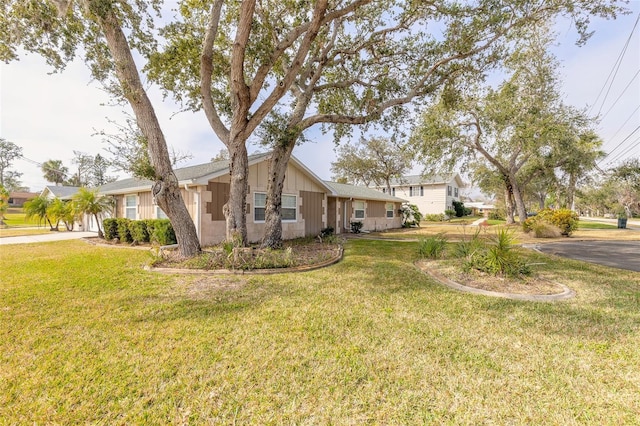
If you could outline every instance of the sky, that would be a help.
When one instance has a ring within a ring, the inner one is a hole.
[[[47,184],[38,165],[50,159],[60,160],[73,172],[73,151],[108,156],[103,138],[94,134],[103,130],[107,132],[115,130],[109,120],[124,123],[124,106],[113,104],[98,82],[92,81],[84,62],[71,62],[63,72],[54,74],[39,56],[31,54],[20,57],[20,61],[0,65],[0,137],[13,142],[23,148],[24,159],[17,159],[10,169],[24,173],[20,181],[34,192],[40,192]],[[599,134],[604,141],[604,150],[612,154],[599,165],[605,169],[626,158],[640,156],[640,28],[640,24],[629,40],[634,24],[640,15],[640,0],[632,0],[628,6],[632,13],[611,21],[592,18],[591,29],[596,32],[584,47],[575,46],[577,36],[569,22],[561,21],[556,25],[558,44],[553,49],[561,64],[560,74],[565,102],[579,108],[588,107],[593,115],[599,114],[602,118],[597,128]],[[191,160],[181,163],[179,167],[207,162],[224,148],[209,126],[203,112],[180,112],[178,107],[152,87],[149,92],[168,143],[178,150],[192,154]],[[309,142],[295,148],[294,155],[322,179],[331,179],[330,164],[336,158],[333,136],[314,129],[307,133]],[[419,173],[422,167],[418,164],[412,172]],[[620,56],[627,42],[626,54]],[[260,148],[249,146],[250,152]]]

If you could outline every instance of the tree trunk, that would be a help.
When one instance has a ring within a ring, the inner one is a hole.
[[[282,191],[288,163],[295,145],[295,139],[278,144],[273,151],[269,163],[267,186],[267,194],[265,218],[265,229],[262,244],[263,248],[272,248],[274,249],[282,247],[282,219],[281,215],[282,205]]]
[[[235,139],[231,138],[228,147],[230,158],[230,191],[228,203],[222,208],[226,218],[226,238],[228,242],[232,242],[234,246],[239,247],[243,246],[247,244],[246,210],[246,201],[248,190],[248,171],[249,169],[248,158],[245,141],[238,138]]]
[[[527,218],[526,214],[526,210],[523,198],[518,184],[514,176],[510,174],[509,178],[511,182],[511,187],[513,196],[515,203],[516,208],[520,223],[523,223]]]
[[[572,172],[569,176],[569,183],[567,188],[566,207],[572,210],[574,210],[574,197],[576,184],[577,180],[577,176],[573,173]]]
[[[182,197],[172,166],[165,139],[153,107],[140,80],[139,74],[126,38],[117,19],[112,5],[105,6],[105,2],[94,2],[86,0],[91,11],[96,14],[98,23],[103,30],[109,50],[113,58],[117,76],[124,95],[131,106],[135,115],[137,124],[147,140],[150,160],[156,175],[156,181],[152,189],[154,197],[157,203],[168,216],[174,229],[178,243],[178,251],[182,257],[192,257],[199,253],[201,249],[195,226]]]
[[[506,184],[505,191],[505,205],[506,215],[505,219],[507,225],[514,224],[515,222],[514,218],[514,214],[513,199],[510,184],[507,182],[504,183]]]
[[[98,238],[104,239],[104,235],[102,229],[101,230],[99,219],[97,214],[94,214],[94,218],[95,218],[98,229]]]

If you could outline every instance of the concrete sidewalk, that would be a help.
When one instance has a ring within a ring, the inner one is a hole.
[[[79,239],[87,237],[97,237],[97,232],[72,231],[70,232],[53,232],[45,234],[39,234],[22,236],[8,237],[0,238],[0,246],[15,244],[42,243],[56,241]]]

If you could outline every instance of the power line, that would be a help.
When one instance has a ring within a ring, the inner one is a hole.
[[[601,120],[605,118],[608,114],[614,107],[634,81],[638,76],[640,73],[640,69],[639,69],[632,78],[615,101],[613,103],[610,107],[601,118]]]
[[[631,152],[635,147],[640,146],[640,137],[639,137],[634,141],[631,143],[634,145],[631,145],[625,150],[616,155],[616,157],[615,157],[609,161],[609,163],[614,162],[621,159]]]
[[[632,137],[633,134],[640,130],[640,126],[638,126],[612,150],[611,150],[605,158],[609,158],[616,150],[622,146],[622,144]],[[612,161],[610,160],[609,160],[608,163]],[[604,158],[603,160],[600,161],[604,161]]]
[[[626,53],[629,44],[640,20],[640,13],[635,22],[631,32],[622,50],[612,68],[596,99],[593,104],[589,110],[589,114],[590,113],[602,94],[602,93],[611,78],[611,82],[600,107],[598,114],[599,115],[603,107],[610,90],[612,86],[623,59]]]
[[[640,108],[640,103],[623,123],[616,131],[612,137],[609,139],[613,140],[624,127],[627,123],[634,115]]]

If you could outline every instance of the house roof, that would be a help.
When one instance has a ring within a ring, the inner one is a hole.
[[[395,178],[390,181],[391,186],[398,186],[421,185],[428,185],[447,184],[455,179],[459,185],[463,184],[459,174],[455,173],[456,174],[442,175],[435,175],[427,177],[420,175],[416,175],[404,176],[401,178]]]
[[[229,173],[229,163],[226,159],[221,161],[211,162],[182,168],[174,170],[179,185],[189,184],[190,185],[206,185],[209,180],[222,176]],[[104,194],[116,194],[127,192],[145,191],[150,189],[154,182],[146,179],[128,178],[103,185],[98,190]],[[317,181],[319,185],[324,187],[328,192],[332,192],[332,188],[330,187],[295,157],[291,156],[290,161],[313,179]],[[271,152],[248,155],[248,161],[250,166],[264,161],[270,157]]]
[[[42,193],[43,195],[47,191],[51,193],[54,196],[61,199],[67,199],[73,196],[78,191],[80,187],[72,186],[61,186],[52,185],[46,186]]]
[[[336,182],[324,181],[333,191],[334,195],[343,198],[349,198],[373,200],[395,202],[405,202],[406,200],[384,193],[372,188],[338,183]]]
[[[16,191],[18,192],[11,192],[10,194],[10,198],[20,198],[18,199],[27,198],[33,198],[38,196],[40,194],[32,192]]]
[[[179,185],[190,184],[205,184],[211,179],[229,173],[229,163],[226,159],[177,169],[173,170],[175,175],[178,180]],[[152,180],[135,178],[128,178],[103,185],[99,189],[100,192],[106,194],[114,194],[124,192],[133,192],[139,190],[148,190],[153,184]],[[251,165],[264,160],[271,154],[269,153],[261,153],[248,156],[249,164]]]

